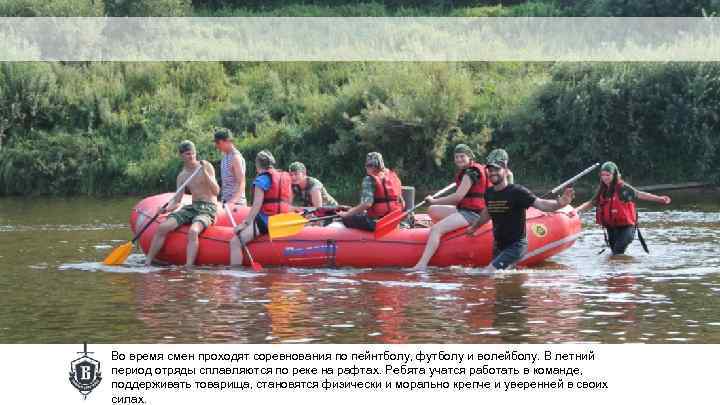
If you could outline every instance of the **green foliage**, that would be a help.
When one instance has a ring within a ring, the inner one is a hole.
[[[559,64],[552,71],[552,80],[544,86],[501,126],[494,141],[506,147],[512,156],[523,156],[518,165],[527,173],[541,167],[545,174],[559,178],[596,161],[614,160],[631,179],[647,181],[693,180],[718,179],[716,160],[720,157],[720,115],[717,111],[717,101],[720,97],[720,67],[716,64]]]
[[[406,183],[429,189],[445,184],[453,173],[452,148],[459,142],[470,144],[482,158],[489,147],[502,146],[511,153],[511,165],[522,180],[559,179],[597,160],[615,159],[627,174],[645,180],[698,180],[717,177],[718,137],[717,101],[720,97],[720,67],[715,64],[555,64],[497,63],[170,63],[0,63],[0,194],[48,193],[53,194],[144,194],[172,189],[179,166],[175,145],[184,138],[196,141],[201,158],[217,163],[219,156],[210,140],[213,126],[230,127],[239,137],[238,146],[249,162],[248,173],[253,173],[252,159],[260,149],[270,149],[282,168],[297,159],[305,162],[312,173],[341,195],[356,193],[363,173],[363,156],[374,149],[384,154],[388,165],[398,170]]]
[[[569,10],[573,15],[584,16],[603,16],[626,17],[638,16],[643,17],[667,17],[678,16],[699,17],[703,15],[703,11],[707,14],[720,10],[720,1],[716,0],[685,0],[681,1],[675,0],[633,1],[622,0],[562,0],[561,4]]]
[[[44,17],[48,16],[67,17],[95,17],[104,15],[104,5],[103,0],[3,0],[0,4],[0,16],[25,17]]]
[[[154,0],[150,1],[146,0],[105,0],[107,14],[113,16],[125,16],[140,17],[144,16],[161,17],[181,17],[191,15],[192,11],[192,7],[191,0]]]

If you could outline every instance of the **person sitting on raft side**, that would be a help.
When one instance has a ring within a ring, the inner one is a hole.
[[[506,168],[507,180],[508,184],[514,184],[514,176],[513,172],[509,168],[509,156],[507,152],[503,149],[493,149],[488,155],[486,161],[488,163],[494,163],[503,162]]]
[[[269,151],[263,150],[257,154],[255,163],[258,174],[253,183],[253,201],[251,209],[244,221],[234,228],[234,235],[230,242],[230,262],[232,266],[242,266],[243,258],[243,245],[248,243],[260,236],[268,233],[269,216],[290,212],[292,194],[290,174],[274,169],[276,162],[274,157]]]
[[[378,152],[369,152],[366,157],[365,167],[367,176],[363,180],[360,204],[338,214],[346,227],[360,229],[374,232],[377,221],[389,213],[404,209],[404,203],[402,196],[401,181],[395,172],[385,167],[382,155]]]
[[[186,224],[191,224],[187,236],[187,249],[186,266],[194,265],[199,245],[199,235],[215,221],[217,210],[217,196],[220,191],[220,187],[216,181],[214,168],[208,161],[197,161],[195,145],[191,141],[187,140],[180,143],[178,151],[183,161],[183,168],[176,180],[178,187],[202,164],[203,170],[194,177],[186,187],[192,196],[192,204],[184,206],[179,211],[173,212],[181,205],[183,193],[177,194],[164,212],[172,212],[163,223],[159,225],[150,245],[146,258],[146,265],[150,266],[165,242],[167,234]]]
[[[515,264],[521,260],[527,251],[528,245],[526,234],[526,210],[531,206],[546,213],[556,211],[570,204],[574,196],[574,189],[566,188],[562,196],[556,200],[550,200],[538,198],[526,188],[520,185],[507,183],[506,169],[503,162],[487,164],[489,181],[494,185],[486,190],[485,197],[486,207],[482,211],[479,218],[466,230],[466,234],[473,235],[477,229],[492,219],[492,227],[494,240],[493,253],[493,259],[487,269],[493,271],[497,269],[505,269]]]
[[[607,241],[613,255],[624,254],[627,248],[634,239],[637,220],[636,199],[655,202],[667,205],[671,203],[671,198],[667,196],[659,196],[637,190],[623,181],[618,166],[613,162],[608,161],[601,166],[600,177],[600,183],[594,197],[576,208],[570,215],[575,215],[596,206],[596,222],[607,230]]]
[[[234,147],[232,131],[226,129],[219,129],[214,134],[214,139],[215,147],[224,154],[220,165],[221,179],[221,200],[230,205],[246,206],[247,202],[245,194],[245,183],[246,163],[244,158],[240,152]]]
[[[480,213],[485,206],[485,192],[489,185],[485,166],[475,162],[475,156],[471,148],[464,144],[460,144],[455,147],[454,154],[454,162],[458,169],[455,179],[457,187],[454,193],[444,197],[434,198],[428,195],[425,199],[430,206],[428,212],[433,222],[423,254],[413,269],[418,270],[425,270],[429,262],[439,246],[441,238],[444,234],[470,225],[479,218]]]
[[[335,207],[339,204],[327,191],[322,182],[315,178],[308,176],[306,166],[301,162],[292,162],[288,170],[292,181],[293,203],[298,202],[301,204],[297,207],[312,207],[316,208],[325,207]]]

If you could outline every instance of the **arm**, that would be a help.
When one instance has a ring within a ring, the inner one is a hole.
[[[472,186],[472,182],[469,176],[464,175],[459,186],[454,193],[447,196],[435,199],[431,197],[425,197],[429,204],[444,205],[457,205],[466,195]]]
[[[576,215],[578,215],[588,210],[594,206],[594,204],[593,200],[590,200],[583,203],[570,212],[568,216],[573,217]]]
[[[237,182],[236,188],[235,192],[230,201],[231,203],[235,203],[239,201],[243,198],[246,185],[245,174],[245,168],[242,161],[240,154],[235,154],[233,160],[232,164],[232,168],[233,174]]]
[[[215,176],[215,171],[213,167],[210,163],[206,161],[202,161],[201,163],[203,166],[203,174],[205,181],[209,183],[211,193],[216,196],[220,193],[220,187],[217,182]]]
[[[264,192],[261,188],[256,186],[254,189],[254,196],[252,206],[250,211],[244,221],[238,225],[235,229],[236,233],[241,231],[249,225],[254,223],[256,217],[261,209],[264,198]]]
[[[645,201],[649,201],[667,205],[671,203],[671,198],[668,196],[659,196],[646,192],[636,190],[636,195],[638,199]]]
[[[314,207],[321,207],[322,205],[322,201],[321,188],[319,187],[314,187],[310,192],[311,199],[313,208]]]
[[[340,217],[350,216],[362,213],[369,209],[372,205],[372,203],[362,202],[360,204],[355,206],[348,210],[349,211],[339,213]]]
[[[176,210],[179,206],[182,200],[185,190],[183,189],[176,193],[169,202],[167,207],[162,212],[172,212]],[[185,180],[179,174],[176,179],[176,188],[179,188]]]
[[[472,224],[466,229],[466,234],[471,235],[480,227],[489,222],[490,218],[489,212],[488,212],[487,208],[484,208],[481,212],[479,218]]]
[[[574,196],[574,190],[571,188],[566,188],[562,196],[556,200],[551,200],[536,198],[532,206],[544,212],[553,212],[558,210],[562,208],[571,203]]]

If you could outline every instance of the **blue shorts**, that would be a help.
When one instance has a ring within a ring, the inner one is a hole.
[[[524,239],[511,244],[502,250],[501,250],[495,245],[493,249],[493,259],[491,263],[492,266],[497,269],[505,269],[515,264],[520,261],[527,251],[528,247],[528,242]]]

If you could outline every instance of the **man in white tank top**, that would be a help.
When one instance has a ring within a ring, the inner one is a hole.
[[[215,147],[224,154],[220,165],[221,179],[221,201],[241,206],[246,206],[247,202],[245,194],[245,179],[246,165],[245,160],[240,152],[234,147],[232,134],[230,130],[226,129],[220,129],[215,132],[214,137]]]

